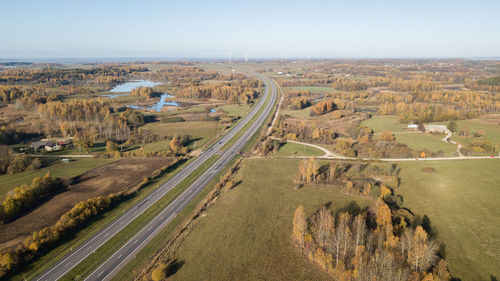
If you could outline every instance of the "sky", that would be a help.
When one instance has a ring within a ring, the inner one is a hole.
[[[500,57],[500,0],[484,0],[467,1],[429,0],[408,1],[376,0],[368,1],[354,0],[260,1],[183,0],[169,1],[88,0],[54,1],[0,0],[0,58],[59,58],[82,57],[158,57],[181,58],[243,58],[246,54],[250,58],[278,58],[285,54],[287,58],[381,58]]]

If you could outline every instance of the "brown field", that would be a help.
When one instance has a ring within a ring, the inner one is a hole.
[[[130,158],[116,161],[91,170],[81,175],[74,178],[74,183],[65,191],[58,194],[29,213],[7,224],[3,225],[0,229],[0,251],[15,246],[33,232],[56,223],[59,218],[79,202],[87,199],[118,192],[132,187],[139,183],[144,177],[150,176],[153,171],[168,164],[171,160],[167,158]]]

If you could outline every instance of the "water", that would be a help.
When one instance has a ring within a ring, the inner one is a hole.
[[[155,82],[147,80],[138,80],[134,81],[130,81],[116,86],[112,89],[109,91],[112,92],[117,93],[130,92],[134,89],[140,87],[154,87],[155,85],[164,84],[161,82]]]
[[[159,112],[165,106],[173,106],[177,107],[180,105],[175,101],[165,101],[166,98],[170,98],[174,97],[174,96],[164,93],[166,94],[162,94],[159,102],[149,107],[145,107],[134,105],[128,105],[128,107],[136,109],[142,109],[153,110]]]
[[[210,113],[215,113],[216,111],[215,107],[214,109],[213,107],[211,110],[210,108]]]

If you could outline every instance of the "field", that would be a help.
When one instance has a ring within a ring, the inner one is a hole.
[[[433,228],[437,229],[437,239],[446,244],[446,257],[452,274],[465,281],[476,280],[490,280],[490,275],[500,277],[500,211],[498,207],[500,203],[500,173],[500,160],[467,160],[463,161],[421,162],[400,163],[402,184],[397,192],[404,196],[405,207],[420,215],[427,214],[430,218]],[[436,169],[436,173],[426,173],[421,170],[425,167],[431,167]]]
[[[146,124],[141,128],[146,129],[153,131],[151,132],[160,136],[167,136],[171,137],[175,135],[190,135],[192,139],[199,140],[198,146],[206,142],[211,138],[215,136],[219,130],[216,121],[190,121],[188,122],[166,123],[155,122]]]
[[[493,144],[500,145],[500,126],[499,124],[500,120],[497,115],[496,123],[491,122],[487,119],[483,119],[463,120],[456,121],[459,130],[466,127],[470,129],[471,133],[476,132],[480,130],[484,131],[484,140],[491,142]],[[467,143],[466,142],[464,137],[456,136],[456,135],[451,138],[463,144]]]
[[[368,204],[369,200],[343,195],[333,191],[311,186],[295,189],[294,177],[298,164],[298,160],[288,159],[248,159],[242,162],[242,167],[236,178],[237,185],[231,190],[224,194],[181,245],[176,257],[182,266],[170,279],[175,280],[330,280],[331,278],[298,253],[291,241],[291,223],[295,208],[302,203],[305,207],[309,216],[323,204],[330,202],[334,209],[343,207],[354,200],[364,206]]]
[[[405,128],[405,124],[399,124],[399,117],[395,116],[375,116],[362,122],[362,125],[372,128],[375,134],[379,134],[385,130],[388,130],[395,133],[396,141],[408,145],[411,149],[416,150],[428,149],[435,152],[441,150],[444,152],[444,156],[455,156],[457,148],[455,145],[441,141],[446,135],[438,135],[426,134]]]
[[[412,149],[417,150],[429,149],[435,152],[441,150],[444,152],[444,156],[456,156],[457,146],[453,144],[442,141],[445,135],[437,135],[418,133],[414,133],[410,134],[396,134],[396,141],[406,144]]]
[[[318,87],[310,86],[307,86],[303,87],[288,87],[287,89],[297,90],[302,91],[309,91],[312,93],[326,93],[335,92],[336,90],[336,89],[329,87]]]
[[[75,178],[73,183],[67,190],[56,195],[29,213],[9,223],[3,225],[0,231],[0,248],[9,247],[22,240],[34,231],[53,224],[65,213],[69,210],[77,203],[86,199],[118,192],[129,188],[139,183],[144,177],[148,177],[154,170],[166,165],[171,161],[166,158],[129,158],[110,163],[91,170]]]
[[[390,115],[386,116],[374,116],[371,118],[362,122],[362,126],[363,125],[367,126],[373,129],[374,133],[380,133],[384,131],[385,130],[389,130],[394,133],[395,132],[400,132],[409,131],[404,128],[405,126],[404,124],[400,124],[399,121],[399,117]]]
[[[279,150],[276,154],[278,156],[321,156],[325,154],[324,152],[318,149],[313,147],[300,144],[292,143],[287,143],[282,146],[281,146]]]
[[[242,117],[247,115],[250,109],[250,106],[248,105],[241,105],[235,104],[232,104],[228,105],[219,106],[217,107],[218,111],[219,109],[224,111],[228,113],[228,115],[235,117]]]
[[[62,163],[59,158],[52,160],[58,162],[47,167],[37,170],[9,175],[0,175],[0,199],[4,197],[10,190],[22,184],[29,184],[36,177],[43,176],[49,171],[53,177],[72,178],[98,166],[114,161],[114,159],[86,158],[74,158],[67,163]]]

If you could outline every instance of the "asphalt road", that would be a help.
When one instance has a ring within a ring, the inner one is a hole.
[[[265,84],[264,94],[257,104],[248,115],[229,132],[164,184],[104,228],[87,241],[66,256],[39,276],[33,280],[58,280],[110,239],[165,195],[212,156],[218,153],[222,153],[221,157],[189,187],[110,257],[88,276],[85,280],[109,280],[115,275],[169,223],[205,186],[219,172],[236,156],[264,122],[272,110],[277,94],[274,84],[264,77],[259,77]],[[257,113],[264,105],[265,107],[262,113],[257,119],[233,145],[225,151],[221,151],[222,147],[244,127]],[[264,103],[270,94],[272,98],[268,104]]]

